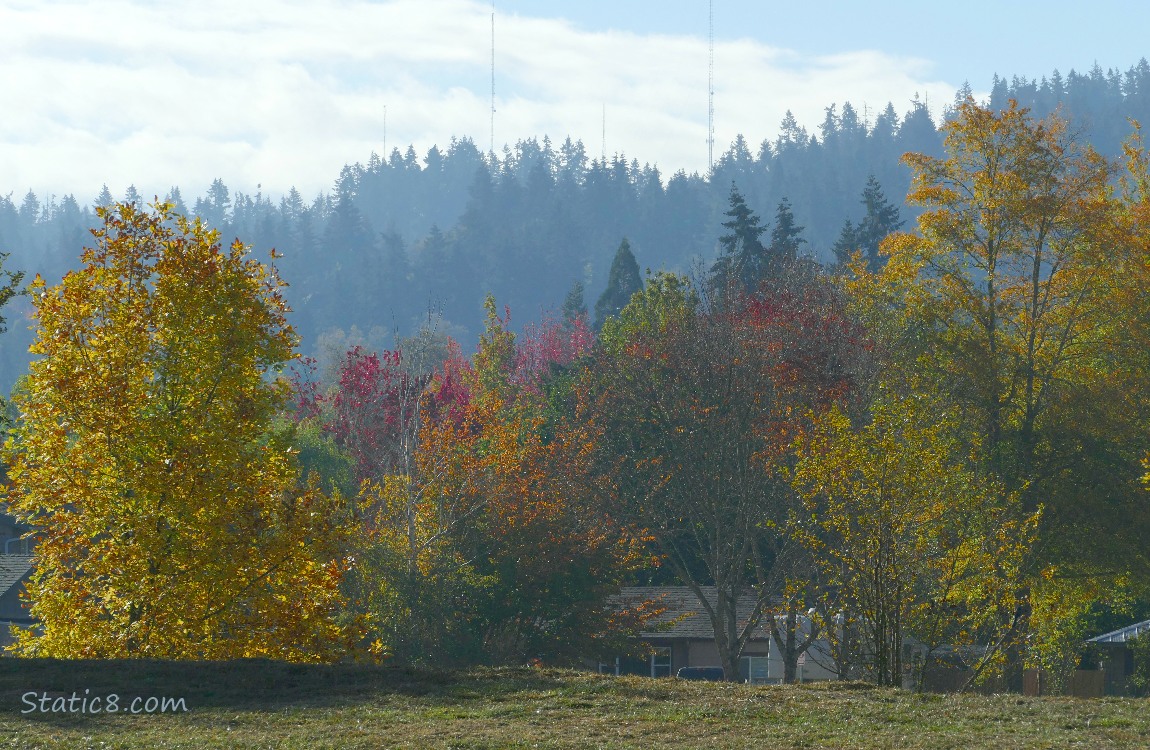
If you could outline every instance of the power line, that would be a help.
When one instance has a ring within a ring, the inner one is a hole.
[[[606,132],[605,123],[606,120],[605,115],[605,103],[602,104],[602,129],[601,152],[601,156],[603,164],[606,164],[606,141],[605,130]]]

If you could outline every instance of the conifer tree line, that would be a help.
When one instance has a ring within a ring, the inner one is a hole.
[[[760,212],[737,179],[728,180],[712,236],[716,252],[689,272],[641,271],[638,243],[622,233],[613,240],[601,293],[578,278],[565,286],[561,311],[515,329],[511,306],[495,293],[484,294],[482,328],[467,340],[444,312],[381,346],[334,337],[331,362],[299,357],[301,334],[289,318],[288,255],[260,256],[168,202],[147,209],[134,199],[99,208],[97,232],[59,283],[37,276],[25,292],[6,257],[0,292],[5,318],[24,305],[34,326],[34,361],[13,393],[3,461],[6,503],[37,541],[37,569],[28,590],[40,626],[19,634],[18,653],[58,657],[360,659],[441,665],[577,661],[627,652],[660,603],[617,597],[628,583],[675,583],[694,591],[730,680],[755,626],[768,626],[782,645],[789,679],[811,641],[799,631],[803,614],[827,641],[841,675],[893,686],[918,681],[933,664],[962,657],[968,687],[993,680],[1018,690],[1023,668],[1041,665],[1063,679],[1076,665],[1085,634],[1150,611],[1147,493],[1150,301],[1150,159],[1134,126],[1115,159],[1078,140],[1060,114],[1041,116],[1010,100],[1003,108],[957,102],[935,148],[909,152],[900,160],[910,175],[905,214],[875,179],[864,178],[825,265],[808,251],[807,221],[785,194]],[[355,216],[355,197],[346,193],[331,210]]]
[[[176,187],[157,197],[171,201],[178,213],[200,217],[226,237],[240,237],[256,247],[274,247],[285,255],[279,266],[291,285],[286,293],[307,352],[321,354],[320,336],[333,330],[414,334],[431,306],[462,335],[475,336],[483,325],[482,301],[488,291],[510,304],[524,322],[559,306],[577,282],[593,302],[607,285],[613,253],[625,236],[640,268],[690,270],[695,264],[715,261],[731,183],[737,184],[749,207],[769,224],[785,198],[805,241],[802,252],[832,263],[842,231],[865,221],[864,189],[881,193],[912,220],[917,208],[901,205],[911,174],[898,160],[906,151],[938,155],[942,138],[924,102],[915,100],[906,108],[891,104],[881,109],[847,105],[828,107],[823,121],[809,131],[788,114],[775,138],[756,145],[739,136],[718,158],[711,174],[667,173],[617,154],[604,160],[593,158],[580,141],[523,140],[497,154],[484,154],[470,138],[460,138],[420,155],[411,147],[344,167],[329,192],[307,196],[293,189],[280,199],[234,191],[218,178],[197,198]],[[1144,60],[1131,69],[1050,75],[1038,81],[995,78],[989,104],[1000,109],[1012,97],[1041,117],[1058,108],[1103,155],[1119,156],[1128,118],[1150,121],[1150,68]],[[96,221],[95,208],[120,200],[145,204],[154,199],[130,186],[122,197],[106,189],[95,198],[11,193],[0,197],[0,249],[12,254],[9,267],[56,280],[70,268]],[[26,367],[30,334],[24,324],[14,326],[0,354],[0,386],[8,388]]]

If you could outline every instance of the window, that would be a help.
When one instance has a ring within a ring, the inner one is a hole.
[[[667,677],[671,676],[671,647],[655,647],[651,655],[651,677]]]

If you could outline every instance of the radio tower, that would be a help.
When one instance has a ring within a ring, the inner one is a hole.
[[[494,155],[494,124],[496,108],[495,107],[495,1],[492,0],[491,25],[491,102],[490,149],[490,153]]]
[[[714,129],[714,27],[713,0],[709,0],[709,62],[708,85],[708,134],[707,138],[708,152],[708,163],[709,169],[713,169]]]
[[[605,103],[602,104],[602,129],[601,152],[601,158],[604,165],[606,164],[606,154],[605,121]]]

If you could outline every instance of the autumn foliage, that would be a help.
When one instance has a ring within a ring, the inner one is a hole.
[[[330,415],[326,427],[355,460],[360,478],[364,539],[358,594],[383,649],[402,661],[422,661],[435,652],[441,662],[487,661],[501,663],[537,658],[562,661],[602,651],[609,640],[618,646],[642,619],[609,606],[608,597],[641,559],[636,535],[593,504],[590,437],[556,409],[551,390],[557,374],[591,349],[591,335],[584,320],[531,326],[519,342],[489,298],[487,327],[472,360],[463,359],[457,345],[448,345],[448,357],[426,378],[418,381],[401,369],[402,352],[371,354],[352,349],[343,362],[338,384],[326,398]]]
[[[344,632],[332,619],[341,605],[340,517],[324,494],[300,482],[290,446],[268,441],[268,425],[290,395],[284,382],[267,377],[293,356],[295,338],[285,319],[279,279],[239,243],[223,249],[212,231],[173,215],[161,204],[151,213],[125,205],[104,212],[94,247],[85,251],[82,266],[54,287],[33,284],[38,358],[16,399],[21,417],[5,449],[11,483],[6,496],[14,515],[37,528],[36,573],[26,589],[40,627],[22,632],[15,648],[24,655],[101,658],[130,657],[218,659],[251,655],[309,661],[332,658],[344,648]]]
[[[28,656],[331,659],[369,656],[408,664],[567,663],[634,652],[659,605],[619,599],[621,586],[651,582],[686,585],[709,621],[727,679],[738,679],[743,650],[756,632],[772,631],[792,681],[801,653],[817,638],[828,644],[840,676],[920,687],[942,657],[961,663],[966,687],[1035,665],[1071,669],[1087,627],[1150,595],[1146,548],[1150,345],[1150,164],[1137,137],[1128,144],[1125,171],[1080,145],[1058,117],[1037,121],[1016,104],[995,112],[967,101],[945,125],[945,154],[905,156],[915,178],[908,200],[922,209],[912,230],[888,216],[889,237],[829,273],[799,253],[802,229],[782,202],[770,249],[757,240],[768,231],[734,188],[723,256],[705,279],[664,272],[630,280],[591,330],[578,292],[560,319],[513,329],[509,310],[487,297],[485,325],[473,354],[432,328],[380,350],[350,346],[322,379],[282,377],[296,345],[275,271],[164,206],[110,208],[79,268],[54,287],[33,283],[38,359],[13,400],[20,418],[4,448],[10,509],[35,530],[37,570],[27,590],[39,627],[21,632],[15,650]]]

